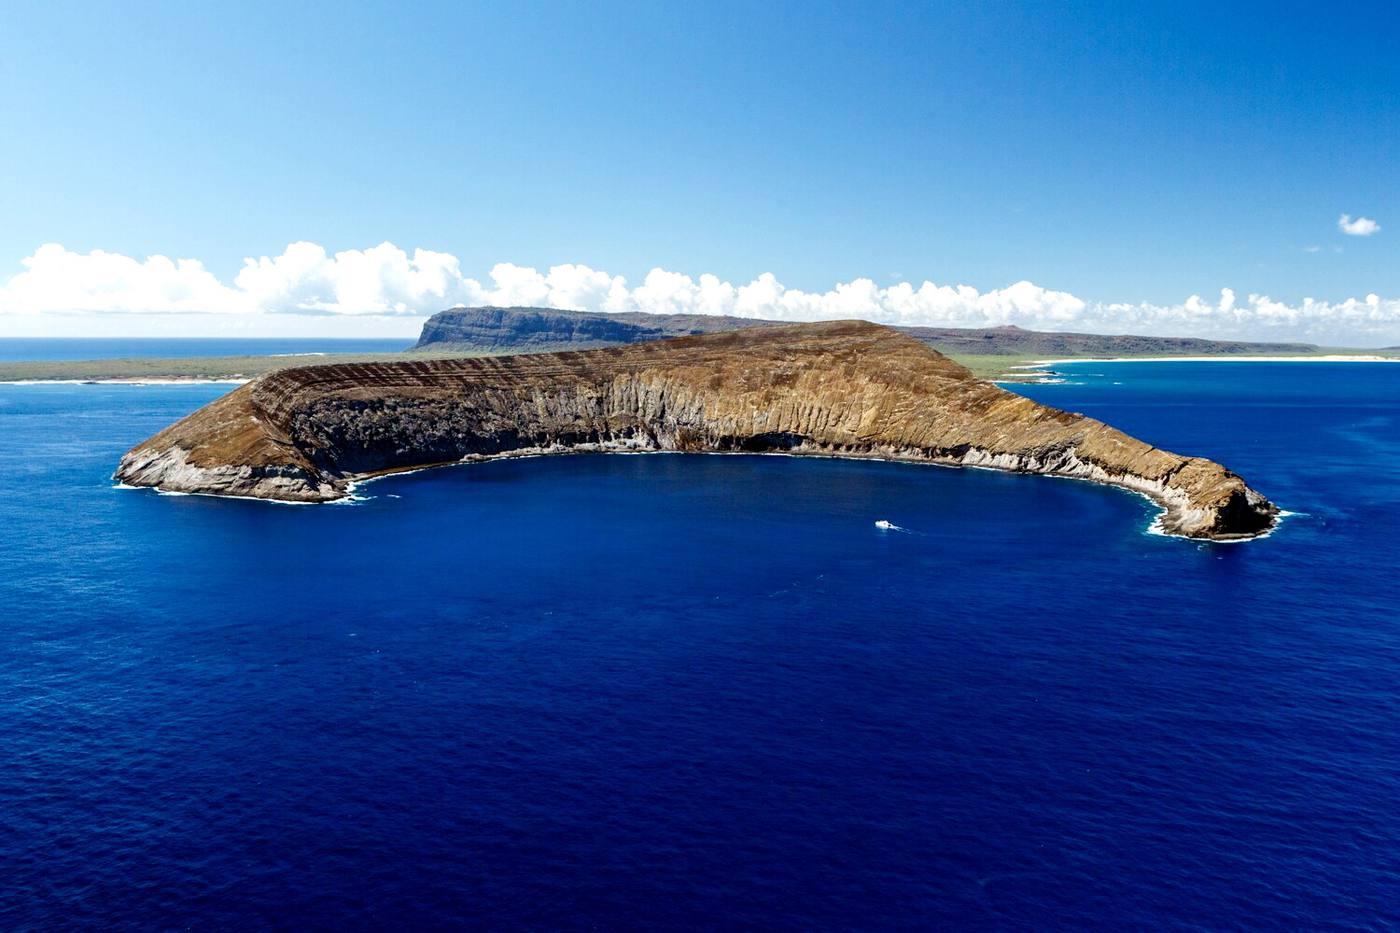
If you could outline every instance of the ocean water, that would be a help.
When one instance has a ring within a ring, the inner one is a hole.
[[[413,339],[259,338],[0,338],[0,361],[46,361],[127,358],[164,358],[331,353],[372,353],[400,351],[412,345]]]
[[[1294,515],[1267,540],[1219,546],[1146,534],[1154,509],[1138,496],[1074,481],[932,467],[742,456],[596,456],[507,462],[424,472],[365,484],[355,504],[299,507],[113,489],[108,475],[123,449],[223,391],[219,386],[0,386],[0,927],[269,928],[480,925],[498,928],[1386,928],[1400,921],[1400,365],[1175,363],[1068,366],[1068,383],[1024,388],[1039,400],[1104,418],[1161,446],[1220,458]]]

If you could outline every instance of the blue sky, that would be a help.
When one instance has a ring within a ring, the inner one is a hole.
[[[388,243],[452,254],[464,275],[485,281],[497,262],[539,268],[580,263],[638,285],[653,267],[743,284],[769,272],[787,288],[821,292],[866,276],[882,287],[905,280],[997,290],[1024,280],[1095,303],[1178,305],[1195,293],[1218,305],[1222,287],[1287,303],[1400,298],[1400,55],[1400,17],[1386,4],[725,4],[442,4],[366,6],[348,13],[337,4],[20,4],[10,4],[0,42],[0,219],[0,283],[46,242],[74,251],[194,259],[223,283],[231,283],[248,257],[279,257],[290,242],[309,241],[333,254]],[[1370,237],[1342,233],[1341,214],[1380,224]]]

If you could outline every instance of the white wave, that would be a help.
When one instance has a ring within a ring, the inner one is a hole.
[[[1281,528],[1285,518],[1297,516],[1305,516],[1309,514],[1279,509],[1274,524],[1266,531],[1248,538],[1218,539],[1186,539],[1198,541],[1201,546],[1242,544],[1271,537]],[[1182,536],[1170,534],[1165,531],[1162,523],[1167,511],[1163,510],[1149,525],[1143,533],[1148,535],[1178,539]]]

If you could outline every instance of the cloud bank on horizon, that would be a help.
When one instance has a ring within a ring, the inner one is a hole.
[[[0,333],[54,331],[53,323],[74,331],[103,320],[154,335],[172,335],[172,314],[181,316],[181,332],[197,336],[213,331],[276,334],[409,334],[423,316],[457,305],[535,306],[607,312],[696,313],[795,321],[861,318],[886,324],[973,327],[1013,324],[1032,329],[1369,344],[1400,343],[1400,301],[1374,295],[1331,302],[1309,298],[1293,305],[1254,293],[1242,298],[1226,286],[1212,299],[1194,295],[1174,305],[1094,301],[1025,281],[984,292],[971,286],[900,282],[886,287],[864,277],[815,293],[787,287],[769,272],[738,286],[711,274],[692,275],[654,268],[634,287],[625,278],[579,264],[558,264],[545,271],[503,262],[491,268],[488,282],[465,276],[455,255],[420,249],[411,254],[390,243],[331,254],[317,244],[297,241],[275,257],[248,258],[231,283],[222,281],[197,260],[152,256],[143,260],[98,250],[85,254],[47,243],[22,261],[23,269],[0,285]],[[1338,226],[1360,225],[1354,235],[1369,235],[1380,229],[1373,220],[1343,216]],[[373,328],[340,326],[350,321],[373,322]]]

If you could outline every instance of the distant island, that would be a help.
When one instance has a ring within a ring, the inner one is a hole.
[[[779,325],[784,322],[716,315],[583,312],[529,307],[460,307],[438,312],[424,324],[414,351],[450,348],[469,353],[506,353],[582,349],[737,330],[746,327]],[[1191,338],[1105,335],[1030,331],[1014,326],[978,328],[893,327],[948,356],[1036,358],[1063,357],[1310,355],[1322,353],[1322,348],[1310,344],[1225,341]]]
[[[973,466],[1085,479],[1134,490],[1162,505],[1161,530],[1192,538],[1235,539],[1256,536],[1272,528],[1278,509],[1217,462],[1162,451],[1091,418],[1052,409],[983,381],[913,336],[865,321],[748,327],[581,351],[454,359],[303,366],[277,371],[240,387],[138,445],[121,458],[115,477],[125,484],[173,491],[321,503],[347,496],[356,480],[419,467],[511,456],[614,451],[761,452]]]
[[[765,326],[781,326],[781,322],[712,315],[586,312],[526,307],[453,308],[435,314],[423,324],[418,341],[401,352],[339,353],[316,357],[319,362],[344,363],[485,356],[590,349]],[[1400,359],[1400,348],[1364,350],[1322,347],[1310,344],[1226,341],[1191,338],[1045,332],[1007,326],[981,329],[916,327],[895,328],[962,364],[980,378],[1009,382],[1033,382],[1048,374],[1033,371],[1036,363],[1047,360],[1161,358],[1326,358],[1332,356]],[[306,358],[273,355],[0,362],[0,382],[48,381],[137,382],[182,381],[245,381],[281,369],[305,365]]]

